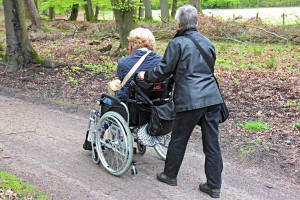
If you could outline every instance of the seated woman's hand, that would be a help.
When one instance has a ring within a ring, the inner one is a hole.
[[[141,71],[138,75],[138,77],[142,80],[144,80],[145,71]]]

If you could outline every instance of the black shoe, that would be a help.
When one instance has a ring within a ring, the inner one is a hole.
[[[165,183],[172,186],[177,186],[177,180],[176,178],[172,178],[168,177],[165,173],[161,172],[158,172],[157,175],[157,179],[161,182]]]
[[[219,198],[220,196],[220,189],[212,189],[208,186],[206,185],[208,184],[204,183],[199,185],[199,190],[210,195],[212,198]]]

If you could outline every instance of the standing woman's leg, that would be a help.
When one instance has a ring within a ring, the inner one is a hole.
[[[171,139],[168,148],[167,155],[166,159],[164,172],[168,177],[172,178],[176,178],[183,159],[188,141],[191,134],[193,130],[200,118],[203,114],[205,112],[206,108],[204,109],[199,109],[188,111],[182,112],[178,112],[176,113],[174,121],[171,135]]]
[[[202,133],[203,149],[205,156],[205,172],[207,179],[207,184],[210,188],[215,189],[220,189],[222,182],[221,175],[223,168],[223,164],[221,151],[219,143],[219,129],[218,131],[220,112],[221,107],[222,106],[218,105],[208,107],[208,109],[200,119],[200,124]]]

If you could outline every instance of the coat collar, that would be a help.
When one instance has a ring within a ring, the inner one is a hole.
[[[173,39],[180,36],[183,36],[186,32],[195,31],[199,32],[197,28],[184,29],[182,28],[180,29],[179,29]]]

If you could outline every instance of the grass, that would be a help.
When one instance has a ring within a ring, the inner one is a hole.
[[[295,127],[298,128],[300,128],[300,122],[296,121],[295,123]]]
[[[255,69],[269,69],[284,68],[288,68],[292,70],[300,70],[295,66],[299,66],[300,60],[300,50],[299,46],[288,44],[285,45],[281,44],[261,44],[239,43],[215,42],[216,49],[217,55],[216,66],[230,67],[237,68],[244,68],[249,67]]]
[[[269,129],[268,125],[265,124],[260,121],[247,121],[249,122],[245,122],[242,126],[244,128],[248,131],[251,132],[265,131],[265,130]]]
[[[19,199],[33,199],[46,200],[50,199],[50,197],[37,189],[36,187],[29,184],[23,181],[22,179],[15,176],[11,174],[1,171],[0,172],[0,190],[3,190],[4,195],[5,194],[7,190],[11,190],[16,194]],[[8,196],[5,197],[5,199],[13,199]]]
[[[244,144],[240,147],[240,157],[243,157],[254,152],[255,148],[260,147],[262,147],[265,152],[268,152],[269,150],[269,148],[267,144],[263,142],[262,138],[254,136],[254,138],[252,139],[247,139]]]

